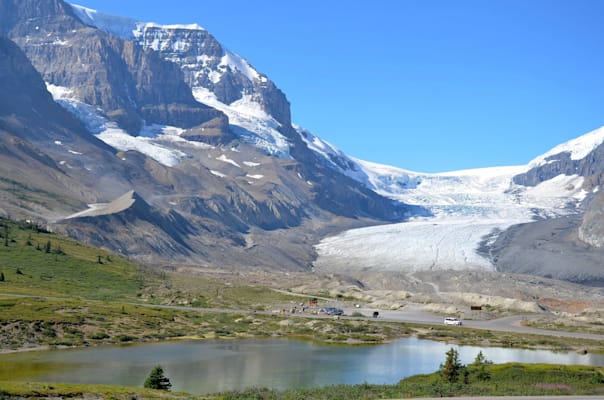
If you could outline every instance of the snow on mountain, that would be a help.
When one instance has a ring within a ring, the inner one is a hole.
[[[164,25],[142,22],[128,18],[110,15],[77,5],[71,5],[75,13],[86,24],[97,28],[111,35],[136,42],[144,48],[159,52],[165,58],[180,65],[191,87],[196,100],[224,112],[228,117],[234,132],[244,141],[262,149],[268,154],[284,158],[291,158],[289,154],[289,142],[277,131],[281,125],[269,111],[266,103],[263,99],[263,92],[266,88],[268,79],[252,67],[245,59],[231,51],[222,47],[206,30],[197,24],[183,25]],[[230,84],[233,80],[238,83]]]
[[[245,96],[241,99],[229,105],[223,103],[219,101],[214,93],[207,89],[202,87],[193,88],[193,94],[196,100],[221,111],[229,117],[229,122],[234,132],[245,142],[262,149],[268,154],[287,159],[291,158],[289,153],[290,149],[290,143],[278,130],[280,125],[273,117],[269,115],[254,101],[249,96]]]
[[[80,20],[86,24],[97,28],[107,33],[121,38],[125,40],[133,40],[143,32],[146,28],[163,28],[173,30],[179,29],[190,30],[206,30],[198,24],[185,24],[163,25],[152,23],[144,23],[131,18],[106,14],[93,9],[74,4],[70,4],[76,15]]]
[[[570,153],[570,160],[578,160],[582,159],[604,142],[604,126],[581,136],[559,145],[542,155],[534,159],[529,163],[529,167],[532,168],[549,163],[547,159],[561,153]]]
[[[72,9],[78,18],[87,25],[96,27],[108,33],[127,40],[131,40],[133,33],[137,26],[137,21],[130,18],[110,15],[102,13],[92,9],[77,5],[71,4]]]
[[[420,205],[430,210],[432,216],[421,216],[404,223],[356,229],[325,239],[316,247],[319,256],[314,266],[318,270],[338,271],[365,270],[379,270],[413,272],[420,270],[459,269],[493,269],[484,247],[500,232],[515,224],[529,222],[536,219],[560,216],[574,212],[576,205],[588,195],[582,188],[583,178],[577,175],[569,176],[562,175],[533,187],[529,187],[513,184],[512,177],[528,170],[529,166],[496,167],[432,174],[420,173],[349,158],[356,163],[349,173],[351,177],[363,180],[372,189],[383,195],[408,204]]]
[[[134,150],[146,155],[167,166],[173,166],[179,163],[187,155],[181,151],[159,143],[163,140],[167,142],[179,140],[168,138],[173,137],[177,138],[182,130],[174,127],[160,126],[147,126],[143,128],[140,136],[131,136],[114,122],[110,121],[102,115],[101,111],[74,98],[73,91],[68,88],[47,84],[47,88],[54,100],[72,113],[85,125],[87,129],[101,140],[118,150],[123,151]]]

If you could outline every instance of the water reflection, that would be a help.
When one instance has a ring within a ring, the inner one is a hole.
[[[0,356],[0,380],[6,379],[141,386],[152,367],[160,363],[173,385],[173,390],[194,393],[205,393],[248,388],[252,386],[280,389],[338,384],[373,383],[395,383],[407,376],[436,371],[443,360],[445,352],[452,346],[443,343],[414,339],[403,339],[387,345],[353,347],[321,345],[293,340],[273,340],[207,341],[185,341],[151,344],[12,354]],[[513,362],[604,365],[604,355],[582,355],[571,353],[463,346],[458,348],[462,362],[470,364],[480,350],[494,363]]]

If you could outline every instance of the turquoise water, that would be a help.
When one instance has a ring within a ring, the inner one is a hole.
[[[0,356],[0,379],[16,379],[20,380],[141,386],[154,365],[161,364],[173,385],[173,390],[194,393],[207,393],[243,389],[253,386],[280,389],[340,384],[375,383],[394,383],[410,375],[434,372],[444,360],[446,351],[451,347],[458,348],[463,363],[471,363],[481,349],[488,359],[497,363],[510,362],[604,365],[604,355],[581,355],[574,353],[560,353],[502,348],[458,347],[442,343],[410,338],[388,344],[371,346],[333,346],[286,339],[210,341],[177,341],[137,345],[115,346],[9,354]]]

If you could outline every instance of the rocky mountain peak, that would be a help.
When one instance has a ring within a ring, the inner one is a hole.
[[[253,102],[282,125],[291,125],[290,105],[284,93],[265,75],[253,68],[247,60],[223,47],[211,34],[199,25],[163,25],[141,22],[126,18],[113,16],[72,4],[74,11],[84,23],[125,40],[130,40],[140,45],[143,49],[156,51],[164,59],[175,63],[181,67],[186,82],[193,89],[204,89],[212,93],[221,104],[230,105],[245,98]]]
[[[56,86],[68,88],[73,91],[75,97],[83,102],[102,109],[106,115],[135,136],[145,124],[169,124],[186,128],[197,126],[216,118],[226,119],[222,113],[198,102],[194,99],[180,69],[172,63],[165,61],[154,52],[147,51],[131,42],[121,40],[84,24],[67,4],[59,0],[46,1],[38,0],[17,1],[13,0],[2,0],[1,7],[7,11],[0,14],[0,26],[3,32],[21,47],[45,81]]]
[[[514,177],[514,183],[526,186],[535,186],[562,174],[567,176],[576,175],[585,177],[584,189],[590,191],[604,184],[604,127],[592,131],[555,147],[546,153],[536,158],[529,163],[527,171]]]
[[[3,35],[13,37],[36,34],[51,34],[49,40],[54,39],[53,35],[72,31],[70,30],[82,28],[82,23],[76,18],[72,10],[67,4],[60,0],[49,0],[45,1],[35,0],[24,0],[20,1],[8,0],[0,0],[0,33]]]

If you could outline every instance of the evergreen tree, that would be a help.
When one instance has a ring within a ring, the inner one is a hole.
[[[446,382],[453,383],[457,382],[464,371],[465,367],[459,360],[459,354],[457,350],[453,348],[446,352],[446,358],[445,363],[440,365],[440,372],[442,376]]]
[[[51,253],[51,249],[52,247],[51,242],[49,239],[46,244],[44,249],[45,253]]]
[[[168,378],[164,376],[164,372],[161,366],[158,365],[154,367],[149,376],[146,380],[144,384],[145,389],[146,388],[160,390],[164,390],[169,391],[172,386]]]
[[[486,366],[492,364],[492,361],[487,360],[481,350],[477,355],[474,361],[471,365],[474,374],[479,381],[485,381],[490,379],[492,374],[487,370]]]
[[[0,282],[4,282],[5,281],[5,277],[3,272],[0,272]]]

